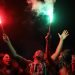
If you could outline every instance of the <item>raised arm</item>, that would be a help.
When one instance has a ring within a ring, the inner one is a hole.
[[[26,62],[30,62],[30,60],[28,60],[17,54],[15,50],[10,41],[9,37],[5,34],[3,34],[3,39],[4,41],[8,46],[13,57],[18,58],[25,61]]]
[[[65,39],[66,39],[69,34],[67,30],[64,30],[61,35],[58,33],[60,40],[55,52],[53,53],[51,57],[53,59],[51,60],[56,60],[56,59],[60,53],[60,52],[62,49],[63,43]]]
[[[50,58],[49,49],[48,41],[50,33],[49,31],[45,37],[45,41],[46,43],[44,56],[45,60],[48,60],[49,56]]]
[[[45,50],[46,53],[48,49],[48,38],[50,34],[49,35],[49,31],[45,37],[46,43],[46,50],[45,48],[46,52]]]

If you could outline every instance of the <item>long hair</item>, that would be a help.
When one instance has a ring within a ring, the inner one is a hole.
[[[69,75],[71,75],[72,71],[71,67],[71,63],[72,51],[68,49],[67,49],[62,52],[62,56],[60,60],[59,61],[59,69],[63,68],[61,67],[66,67],[67,70]]]
[[[64,66],[69,67],[67,66],[71,65],[71,57],[72,53],[71,50],[67,49],[62,52],[62,56],[60,60],[59,61],[59,65],[60,67]]]

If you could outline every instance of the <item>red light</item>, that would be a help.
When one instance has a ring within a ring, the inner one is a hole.
[[[0,24],[4,25],[6,21],[6,15],[4,10],[2,9],[0,9]]]
[[[0,7],[0,25],[1,23],[3,27],[4,26],[10,25],[14,23],[14,17],[15,13],[14,10],[10,9],[10,11],[8,7],[8,10],[5,5],[1,6]]]
[[[0,25],[2,22],[2,20],[0,16]]]

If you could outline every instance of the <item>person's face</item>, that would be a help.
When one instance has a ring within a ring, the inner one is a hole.
[[[41,50],[37,50],[34,55],[34,58],[38,58],[43,59],[44,58],[44,54]]]
[[[7,54],[5,54],[2,60],[3,62],[3,64],[8,65],[9,65],[10,61],[11,60],[9,55]]]

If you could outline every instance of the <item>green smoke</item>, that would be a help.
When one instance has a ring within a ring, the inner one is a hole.
[[[47,21],[51,23],[53,19],[53,12],[55,0],[44,0],[44,2],[39,1],[35,0],[33,0],[32,7],[32,11],[35,11],[37,14],[37,16],[41,15],[45,15],[48,16]]]

